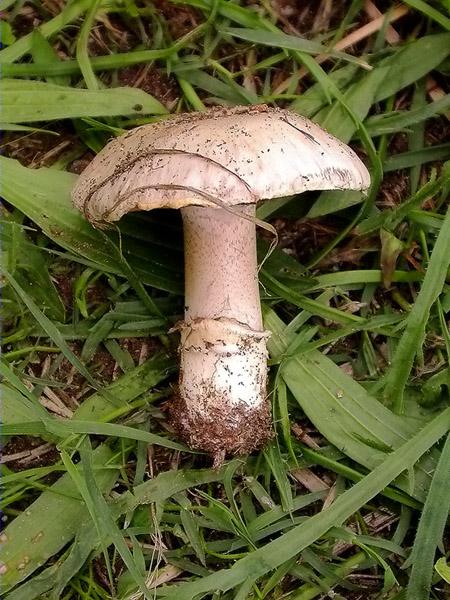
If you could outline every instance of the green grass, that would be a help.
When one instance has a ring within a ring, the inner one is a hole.
[[[449,95],[432,99],[426,92],[430,76],[445,90],[450,51],[448,2],[407,1],[409,16],[392,24],[402,37],[398,45],[387,44],[382,31],[341,53],[333,45],[367,20],[361,2],[335,3],[329,23],[316,30],[311,16],[281,16],[275,3],[222,0],[169,0],[156,4],[131,0],[72,0],[57,13],[58,4],[4,0],[0,65],[3,77],[0,120],[5,132],[0,160],[1,192],[7,203],[1,217],[4,352],[0,366],[5,461],[1,466],[4,531],[0,538],[1,594],[6,600],[180,598],[228,600],[343,598],[442,600],[450,594],[447,523],[449,514],[450,266],[448,194],[450,190]],[[288,107],[312,119],[358,149],[373,175],[370,194],[326,192],[270,201],[257,211],[266,231],[259,240],[261,296],[266,327],[272,331],[269,345],[275,439],[261,452],[227,461],[218,471],[212,469],[208,458],[183,446],[165,423],[165,403],[175,393],[178,335],[171,330],[183,312],[183,237],[178,214],[165,213],[128,215],[114,231],[95,231],[71,205],[70,192],[76,179],[69,166],[99,151],[110,138],[135,126],[164,119],[167,114],[220,105],[259,103]],[[268,235],[276,226],[281,244],[268,257]],[[32,33],[25,30],[27,10],[41,23]]]

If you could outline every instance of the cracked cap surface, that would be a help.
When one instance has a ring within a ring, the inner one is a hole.
[[[217,108],[201,113],[184,114],[153,124],[139,127],[111,141],[95,158],[81,175],[73,191],[73,203],[96,225],[101,226],[116,221],[129,212],[159,208],[180,208],[191,205],[204,206],[218,206],[256,203],[261,200],[296,194],[310,190],[364,190],[370,186],[370,176],[365,166],[351,149],[308,119],[287,110],[258,105],[251,107]]]

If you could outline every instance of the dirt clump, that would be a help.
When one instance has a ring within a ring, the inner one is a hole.
[[[191,448],[205,451],[212,455],[214,467],[219,467],[227,455],[244,455],[264,446],[272,436],[271,420],[268,399],[255,408],[249,409],[246,405],[228,407],[225,402],[209,406],[207,416],[189,410],[184,399],[176,394],[167,405],[169,421],[180,438],[185,441]]]

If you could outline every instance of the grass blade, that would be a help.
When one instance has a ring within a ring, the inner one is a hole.
[[[22,288],[28,289],[28,293],[50,318],[60,322],[65,320],[65,312],[63,304],[49,273],[49,255],[40,247],[32,243],[19,224],[11,219],[5,218],[0,236],[3,253],[3,265],[9,265],[9,269]]]
[[[29,295],[22,288],[11,274],[4,270],[4,275],[13,289],[48,336],[56,345],[61,351],[70,363],[77,369],[96,390],[100,389],[100,385],[92,376],[86,367],[72,351],[67,344],[56,326],[39,308]]]
[[[432,7],[429,3],[422,0],[405,0],[405,3],[418,11],[422,12],[424,15],[433,20],[447,30],[450,31],[450,19],[444,15],[436,9]]]
[[[104,233],[100,231],[99,232],[104,241],[105,247],[110,250],[111,255],[120,266],[123,274],[127,279],[135,290],[137,295],[148,310],[150,314],[165,318],[147,291],[136,273],[130,266],[124,255],[120,246],[116,244],[113,240]]]
[[[92,0],[76,0],[67,5],[57,16],[41,25],[37,30],[41,33],[44,38],[48,38],[56,33],[74,21],[87,10]],[[0,63],[14,62],[31,50],[32,45],[33,33],[31,33],[23,36],[10,46],[0,51]]]
[[[63,61],[39,63],[0,63],[3,76],[6,78],[37,77],[42,77],[46,76],[59,77],[72,75],[76,75],[80,73],[80,66],[77,60],[73,59],[67,59]],[[168,48],[157,50],[139,50],[108,55],[90,57],[90,63],[93,71],[113,70],[126,67],[149,62],[160,59],[168,59],[176,50],[176,45]]]
[[[29,506],[27,510],[21,513],[5,528],[0,554],[1,561],[4,565],[0,590],[4,593],[26,578],[63,547],[75,534],[86,517],[86,509],[69,475],[65,474],[50,488],[41,494],[39,498]],[[118,470],[109,468],[96,469],[95,478],[100,489],[105,492],[109,491],[117,476]],[[93,454],[93,464],[99,467],[105,466],[114,454],[105,444],[97,448]]]
[[[294,36],[279,32],[272,32],[252,29],[224,27],[220,29],[221,32],[253,43],[302,52],[313,55],[326,54],[334,58],[357,64],[365,68],[372,68],[366,61],[343,52],[333,50],[322,44],[298,36]]]
[[[450,157],[450,144],[441,144],[439,145],[431,146],[418,150],[413,150],[391,156],[384,162],[384,172],[388,172],[420,165],[427,162],[443,160],[448,160]]]
[[[344,95],[347,104],[351,106],[361,120],[364,120],[373,104],[390,97],[406,86],[416,81],[438,66],[450,53],[450,33],[425,36],[407,44],[395,54],[384,59],[374,66],[373,70],[358,81],[347,88]],[[339,103],[335,103],[330,107],[326,107],[314,116],[314,119],[344,142],[348,142],[355,132],[356,128],[355,124],[346,111]],[[296,111],[295,101],[290,107]]]
[[[48,419],[43,422],[36,422],[16,423],[8,425],[4,425],[3,431],[4,435],[42,435],[48,432],[64,439],[72,435],[84,435],[88,434],[97,435],[102,435],[127,439],[131,439],[187,452],[187,448],[181,444],[177,443],[158,435],[139,429],[127,426],[111,423],[105,423],[85,421],[79,421],[75,419],[71,419],[67,421],[57,421],[52,419]]]
[[[227,591],[242,583],[249,577],[261,577],[296,555],[323,535],[333,526],[341,524],[362,506],[375,496],[406,469],[413,464],[448,431],[450,424],[450,407],[424,427],[421,431],[404,444],[362,480],[337,498],[330,507],[315,515],[278,538],[239,560],[229,569],[219,571],[197,581],[174,586],[164,598],[174,600],[181,597],[185,600],[192,600],[196,595],[216,590]]]
[[[2,194],[5,199],[36,223],[50,239],[64,248],[89,261],[89,265],[99,270],[111,273],[122,274],[123,266],[114,259],[101,234],[86,221],[78,210],[73,207],[70,196],[77,177],[69,173],[47,168],[31,169],[24,167],[16,160],[0,157],[0,167],[2,174]],[[158,243],[136,242],[131,236],[122,236],[122,250],[130,266],[143,283],[149,284],[156,288],[178,293],[183,291],[182,268],[172,267],[170,261],[177,263],[171,256],[179,257],[180,267],[182,263],[182,252],[171,252],[169,248],[162,252]],[[146,224],[146,235],[149,240],[150,226]],[[153,229],[158,232],[158,223]]]
[[[397,413],[402,413],[404,409],[404,393],[406,384],[413,365],[417,350],[422,347],[431,308],[441,293],[444,285],[450,263],[450,208],[446,216],[433,249],[421,288],[416,300],[407,318],[405,330],[397,347],[388,372],[383,397],[391,405]]]
[[[22,406],[26,405],[28,412],[28,416],[35,415],[41,419],[45,419],[48,415],[47,411],[42,407],[37,398],[23,383],[10,366],[2,360],[0,362],[0,374],[4,381],[2,385],[6,386],[8,383],[12,388],[13,392],[17,391],[20,395],[22,399]],[[25,405],[25,400],[27,401]]]
[[[125,512],[133,510],[142,504],[161,503],[171,497],[189,488],[222,480],[229,464],[218,470],[209,469],[169,471],[161,473],[153,479],[134,488],[134,494],[126,492],[115,502],[109,507],[115,520]],[[100,542],[90,519],[84,519],[77,530],[77,539],[67,557],[60,566],[56,577],[52,566],[42,572],[42,578],[36,577],[17,588],[7,597],[13,600],[29,600],[51,589],[61,591],[65,584],[80,568],[91,552],[99,546]]]
[[[109,392],[107,396],[97,392],[85,400],[74,413],[74,418],[84,421],[109,421],[122,415],[124,410],[130,409],[130,402],[152,389],[176,371],[176,360],[161,353],[156,354],[141,365],[112,383],[105,389]]]
[[[403,417],[396,415],[368,393],[362,386],[347,375],[329,358],[318,351],[313,350],[304,354],[299,353],[292,357],[285,357],[280,366],[280,375],[307,416],[322,434],[327,439],[346,455],[369,469],[374,469],[385,459],[387,454],[398,448],[417,432],[418,423],[406,421]],[[435,456],[429,453],[416,471],[414,490],[410,490],[409,482],[404,477],[395,482],[400,488],[423,502],[430,482],[427,472],[435,467]],[[265,326],[273,333],[268,342],[268,348],[272,358],[282,358],[290,340],[285,340],[283,322],[271,311],[266,310],[264,317]]]
[[[60,119],[85,117],[163,114],[167,112],[164,106],[144,91],[134,88],[113,88],[98,90],[88,90],[56,85],[38,81],[28,81],[16,79],[4,79],[2,83],[2,121],[6,123],[21,123]]]
[[[407,590],[407,600],[428,600],[430,594],[436,548],[441,542],[450,507],[450,495],[448,489],[448,485],[450,470],[450,434],[444,446],[430,486],[429,492],[421,515],[411,556],[412,568]]]
[[[55,50],[47,39],[37,29],[32,32],[31,49],[31,54],[35,65],[44,66],[63,64]],[[70,85],[70,78],[62,76],[56,77],[51,77],[46,71],[44,74],[46,82],[62,86]],[[2,71],[3,77],[11,77],[4,72],[4,67],[2,64]]]
[[[432,102],[421,107],[406,111],[400,111],[394,114],[379,115],[369,118],[366,123],[366,128],[372,137],[396,132],[402,129],[422,122],[439,114],[445,114],[450,107],[450,94],[446,94],[442,99]]]
[[[68,554],[64,557],[48,567],[13,590],[6,596],[6,600],[34,600],[37,598],[42,598],[44,593],[51,590],[51,595],[49,595],[49,600],[59,600],[62,596],[62,592],[70,580],[83,566],[89,555],[95,547],[97,539],[92,526],[92,522],[85,521],[79,528]]]
[[[89,38],[95,19],[96,14],[101,1],[102,0],[94,0],[88,10],[79,33],[76,48],[76,57],[87,88],[91,90],[98,90],[99,86],[98,82],[90,62],[88,51],[88,44]]]
[[[271,470],[280,494],[283,510],[289,512],[293,510],[293,500],[290,482],[287,475],[288,469],[287,465],[283,459],[277,441],[272,441],[264,451],[265,458]]]
[[[83,498],[89,511],[101,541],[107,540],[111,539],[142,593],[147,596],[148,591],[143,574],[140,573],[134,561],[131,553],[125,542],[124,538],[116,523],[111,511],[96,482],[93,469],[93,454],[89,440],[85,438],[80,448],[80,455],[83,471],[83,477],[67,455],[63,454],[63,459],[66,467],[70,467],[69,473],[73,479]],[[104,550],[105,558],[107,558],[106,547]]]

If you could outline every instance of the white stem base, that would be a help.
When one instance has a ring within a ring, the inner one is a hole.
[[[261,403],[265,392],[267,364],[266,333],[252,330],[247,327],[227,319],[199,319],[183,326],[181,332],[181,363],[180,392],[184,398],[189,398],[190,409],[199,413],[206,413],[213,398],[230,406],[234,405],[235,410],[250,409]]]
[[[266,396],[267,356],[266,344],[267,332],[252,330],[248,327],[227,318],[215,319],[198,319],[181,325],[179,397],[176,416],[172,409],[172,418],[178,430],[192,447],[206,450],[215,456],[216,462],[220,462],[227,453],[236,454],[246,453],[264,444],[270,435],[270,411]]]

